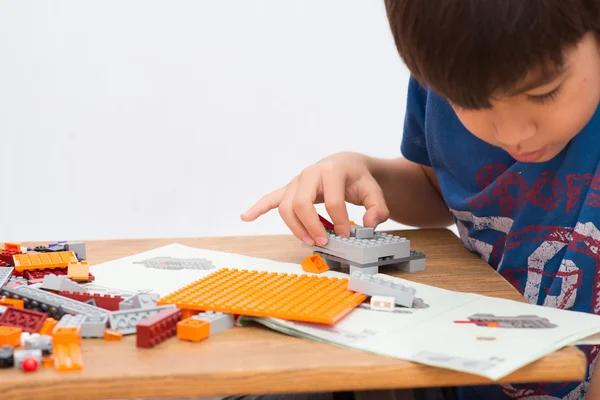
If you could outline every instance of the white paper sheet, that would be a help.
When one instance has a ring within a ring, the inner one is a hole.
[[[242,318],[242,321],[257,321],[284,333],[360,350],[475,374],[497,380],[542,357],[570,344],[600,344],[600,316],[537,306],[519,302],[445,290],[393,277],[403,285],[415,287],[421,308],[397,307],[394,312],[372,311],[366,302],[334,326],[286,321],[270,318]],[[96,278],[95,285],[132,292],[150,290],[164,296],[221,268],[233,268],[305,274],[299,264],[278,262],[265,259],[172,244],[143,253],[90,267]],[[155,257],[171,257],[184,259],[201,258],[210,260],[216,268],[210,270],[179,270],[148,268],[141,262]],[[460,323],[478,314],[492,314],[497,317],[515,318],[521,316],[527,321],[547,321],[535,328],[479,326],[472,323]],[[323,275],[335,277],[349,277],[344,272],[328,271]]]

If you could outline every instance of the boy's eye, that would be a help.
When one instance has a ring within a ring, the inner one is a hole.
[[[539,104],[550,102],[556,98],[562,86],[563,85],[560,85],[548,93],[537,95],[527,95],[528,98],[532,101],[536,103],[541,103]]]

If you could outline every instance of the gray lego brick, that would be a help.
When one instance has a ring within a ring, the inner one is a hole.
[[[124,335],[136,333],[136,325],[143,320],[162,311],[163,309],[174,307],[173,305],[168,305],[164,306],[160,306],[152,308],[143,308],[129,309],[111,312],[109,315],[109,321],[111,328],[123,333]]]
[[[329,233],[328,243],[325,247],[317,246],[309,246],[315,251],[333,255],[355,262],[362,264],[375,263],[386,258],[400,258],[409,257],[410,253],[410,241],[402,237],[384,233],[375,233],[372,238],[362,239],[354,237],[344,238],[333,233]]]
[[[156,303],[158,300],[160,296],[158,294],[152,293],[141,293],[136,296],[138,307],[136,308],[152,308],[156,307]]]
[[[54,330],[56,331],[57,328],[64,327],[81,327],[83,324],[86,318],[86,316],[81,314],[77,315],[65,314],[58,322]]]
[[[2,288],[10,279],[15,268],[11,267],[0,267],[0,288]]]
[[[89,316],[102,316],[107,315],[109,311],[58,295],[39,289],[28,286],[20,286],[11,288],[5,287],[0,290],[0,295],[4,294],[8,297],[26,299],[26,307],[32,309],[41,309],[42,312],[50,313],[56,319],[60,319],[64,313],[75,314],[81,314]]]
[[[425,261],[425,255],[421,252],[413,250],[410,250],[410,254],[408,257],[394,258],[389,258],[370,263],[361,263],[346,259],[342,257],[321,252],[322,251],[315,251],[314,253],[320,255],[324,260],[337,262],[346,265],[360,267],[372,267],[376,266],[381,267],[386,266],[390,266],[416,260],[421,260]]]
[[[377,295],[394,297],[396,304],[406,307],[412,307],[416,291],[415,289],[382,277],[375,277],[358,271],[354,271],[349,278],[348,289],[357,292],[372,296]]]
[[[108,324],[109,316],[108,314],[104,316],[87,316],[81,328],[81,336],[84,338],[103,338],[106,329]]]
[[[72,251],[74,252],[79,261],[87,260],[86,259],[86,246],[84,242],[72,242],[74,243],[69,243],[65,244],[65,250]]]
[[[234,325],[234,317],[232,314],[228,314],[220,312],[207,311],[194,315],[192,318],[200,320],[208,320],[210,323],[210,334],[211,336],[220,332],[224,330],[232,328]]]
[[[0,305],[0,315],[1,315],[6,311],[7,307],[8,306]]]

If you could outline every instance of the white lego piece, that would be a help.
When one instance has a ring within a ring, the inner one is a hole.
[[[348,289],[357,292],[365,294],[368,296],[389,296],[394,297],[396,304],[406,307],[412,307],[416,291],[414,288],[405,286],[399,283],[396,283],[389,279],[385,279],[379,276],[377,277],[366,274],[359,271],[355,271],[350,276],[348,285]]]
[[[19,369],[22,369],[22,365],[25,358],[32,357],[36,359],[38,363],[38,366],[41,366],[42,358],[42,351],[39,349],[32,349],[28,350],[18,350],[14,351],[14,366]]]
[[[395,305],[395,298],[390,296],[383,296],[373,295],[370,300],[370,306],[371,310],[388,311],[394,311]]]

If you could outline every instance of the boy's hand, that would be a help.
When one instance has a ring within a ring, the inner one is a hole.
[[[389,218],[389,213],[381,188],[369,170],[368,157],[357,153],[339,153],[328,157],[305,169],[285,186],[266,195],[240,217],[245,221],[251,221],[277,207],[282,218],[293,234],[308,245],[326,245],[327,235],[313,204],[324,203],[335,227],[336,234],[348,237],[350,233],[350,223],[345,202],[363,206],[367,209],[362,221],[365,227],[375,227]]]

